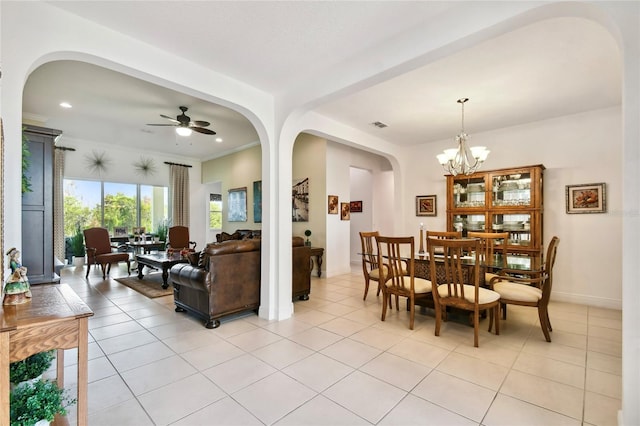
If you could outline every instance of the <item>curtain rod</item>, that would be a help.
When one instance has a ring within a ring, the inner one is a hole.
[[[193,166],[189,165],[176,163],[171,162],[167,162],[165,161],[164,163],[169,165],[173,165],[185,167],[191,168]]]
[[[55,149],[59,149],[65,151],[76,151],[76,149],[75,148],[71,148],[62,146],[54,146]]]

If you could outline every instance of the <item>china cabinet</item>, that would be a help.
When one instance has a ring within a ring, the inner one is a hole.
[[[468,231],[483,232],[509,232],[508,253],[541,258],[543,247],[543,172],[545,168],[543,165],[528,166],[479,172],[468,176],[447,176],[447,229],[451,231],[461,231],[464,237]]]

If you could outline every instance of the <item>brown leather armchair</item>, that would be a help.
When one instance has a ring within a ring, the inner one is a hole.
[[[189,228],[185,226],[174,226],[169,228],[168,233],[168,243],[167,247],[175,251],[179,251],[185,249],[194,253],[197,243],[193,241],[189,241]]]
[[[88,277],[92,264],[100,264],[103,274],[103,279],[109,274],[112,263],[117,263],[126,261],[128,274],[130,274],[130,261],[128,253],[116,252],[112,251],[111,243],[108,229],[96,227],[83,230],[88,261],[87,270],[85,278]],[[105,266],[107,266],[106,271],[105,275]]]

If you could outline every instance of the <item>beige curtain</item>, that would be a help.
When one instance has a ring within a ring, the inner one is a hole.
[[[64,262],[65,256],[64,215],[64,202],[63,185],[64,175],[65,153],[65,149],[54,149],[54,180],[53,184],[54,188],[53,195],[53,238],[54,256],[59,260]]]
[[[170,166],[171,181],[170,188],[172,204],[172,215],[171,222],[172,226],[189,226],[189,222],[190,210],[189,206],[190,202],[189,189],[189,167],[174,164]]]

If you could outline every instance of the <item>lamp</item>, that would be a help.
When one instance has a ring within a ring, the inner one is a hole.
[[[176,127],[176,133],[180,136],[190,136],[192,133],[192,129],[188,127],[178,126],[180,127]]]
[[[455,139],[459,147],[444,150],[442,154],[436,155],[439,162],[447,172],[455,176],[460,174],[469,175],[475,173],[486,159],[490,151],[483,146],[467,147],[467,140],[468,136],[464,130],[464,104],[470,99],[466,98],[461,98],[456,101],[462,105],[462,119],[461,132],[457,135]]]

